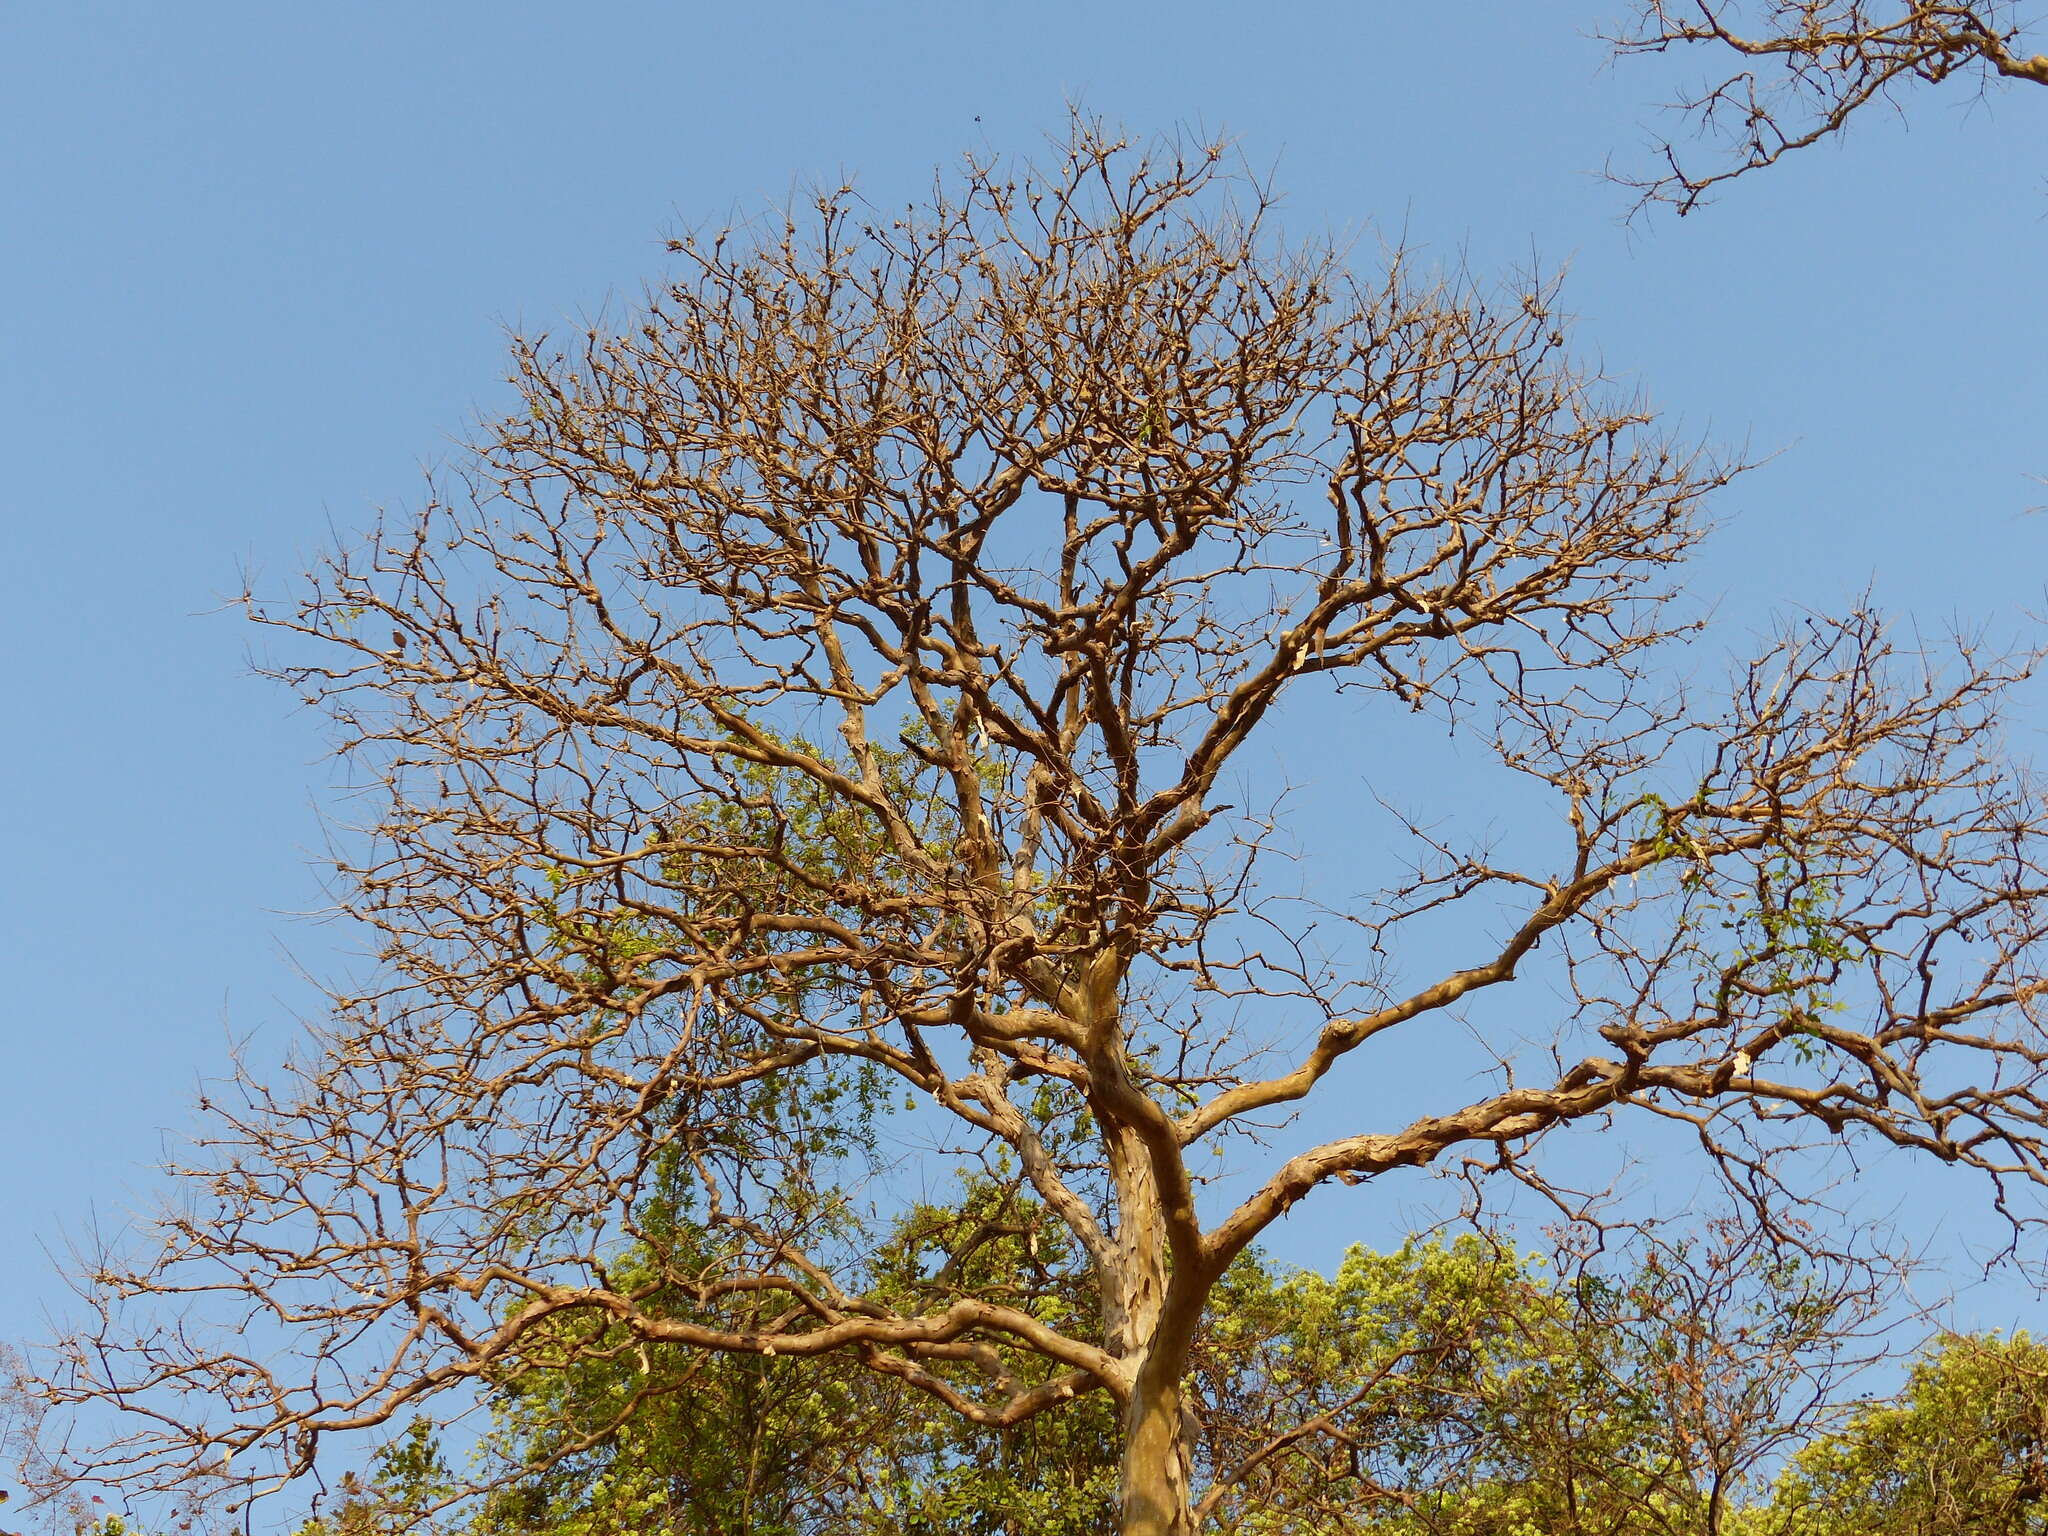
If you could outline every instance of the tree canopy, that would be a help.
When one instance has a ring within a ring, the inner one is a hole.
[[[1811,1504],[1805,1477],[1772,1481],[1792,1449],[1814,1462],[1852,1444],[1873,1404],[1841,1438],[1835,1389],[1865,1360],[1885,1297],[1857,1269],[1772,1257],[1734,1223],[1677,1243],[1639,1240],[1625,1253],[1529,1253],[1471,1234],[1382,1254],[1355,1247],[1329,1276],[1241,1256],[1217,1287],[1194,1351],[1190,1387],[1198,1466],[1222,1495],[1204,1511],[1220,1530],[1298,1535],[1364,1530],[1399,1536],[1717,1531],[1790,1501]],[[439,1503],[456,1485],[421,1418],[303,1536],[366,1536],[427,1520],[477,1536],[587,1536],[624,1529],[681,1536],[1029,1536],[1100,1531],[1115,1520],[1119,1425],[1103,1397],[1003,1430],[978,1429],[870,1372],[743,1357],[683,1360],[628,1351],[584,1358],[562,1376],[523,1377],[497,1398],[477,1474],[497,1483],[480,1507],[434,1522]],[[891,1266],[911,1283],[935,1221],[949,1226],[991,1193],[979,1190],[954,1209],[908,1212],[892,1240]],[[1966,1393],[1974,1406],[1993,1377],[1980,1372]]]
[[[779,225],[679,241],[676,276],[625,323],[515,346],[517,404],[428,497],[251,610],[280,637],[275,669],[330,715],[372,814],[338,871],[345,907],[377,940],[375,975],[343,991],[306,1056],[211,1103],[213,1133],[151,1249],[102,1256],[90,1280],[98,1321],[70,1340],[42,1389],[60,1411],[115,1408],[130,1428],[66,1464],[113,1487],[259,1493],[312,1473],[323,1442],[503,1395],[559,1422],[558,1465],[716,1402],[734,1426],[839,1417],[881,1383],[1051,1460],[1110,1418],[1120,1531],[1179,1536],[1297,1484],[1342,1408],[1259,1352],[1378,1281],[1364,1259],[1266,1333],[1255,1244],[1306,1196],[1389,1201],[1419,1169],[1584,1208],[1539,1155],[1552,1135],[1625,1123],[1682,1131],[1765,1247],[1812,1245],[1797,1216],[1837,1140],[1973,1170],[2022,1224],[2044,1173],[2042,818],[2032,779],[1998,748],[2000,700],[2031,658],[1894,640],[1878,614],[1800,615],[1713,681],[1682,662],[1700,631],[1683,568],[1730,473],[1574,358],[1554,284],[1487,285],[1280,238],[1266,189],[1207,143],[1132,144],[1083,121],[1043,168],[977,160],[900,214],[831,192]],[[1464,785],[1407,814],[1359,809],[1373,851],[1312,933],[1270,787],[1304,724],[1341,718],[1392,753],[1416,716],[1454,731]],[[1262,1373],[1201,1375],[1219,1308],[1248,1328]],[[1386,1347],[1369,1328],[1317,1342],[1341,1383]],[[1464,1022],[1479,1034],[1491,1075],[1432,1070]],[[781,1437],[758,1489],[820,1473]],[[1414,1327],[1451,1329],[1453,1286],[1421,1292]],[[982,1464],[934,1448],[949,1488]],[[1204,1392],[1240,1406],[1205,1439]],[[1359,1072],[1400,1086],[1362,1101]]]

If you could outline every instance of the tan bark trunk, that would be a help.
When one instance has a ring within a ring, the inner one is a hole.
[[[1150,1367],[1141,1372],[1125,1412],[1125,1442],[1121,1469],[1120,1536],[1195,1536],[1197,1529],[1191,1506],[1190,1449],[1186,1437],[1178,1361],[1169,1371],[1155,1373]]]
[[[1208,1283],[1170,1266],[1168,1220],[1151,1154],[1136,1131],[1126,1128],[1108,1138],[1107,1153],[1117,1195],[1116,1257],[1101,1276],[1105,1338],[1114,1355],[1136,1367],[1124,1408],[1124,1444],[1120,1473],[1119,1536],[1195,1536],[1197,1529],[1191,1501],[1192,1451],[1181,1387]]]

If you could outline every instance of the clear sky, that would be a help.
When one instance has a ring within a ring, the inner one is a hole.
[[[64,1293],[36,1245],[149,1202],[160,1141],[238,1037],[275,1052],[313,996],[293,965],[331,971],[348,937],[285,915],[318,906],[320,725],[246,670],[244,625],[216,609],[248,566],[270,588],[378,503],[405,502],[472,413],[499,400],[504,327],[574,319],[662,274],[662,236],[850,173],[880,202],[908,195],[964,147],[1028,148],[1077,102],[1146,131],[1187,123],[1234,131],[1254,162],[1277,164],[1293,228],[1380,229],[1477,269],[1567,262],[1585,339],[1686,425],[1779,455],[1722,500],[1729,526],[1696,577],[1740,625],[1781,604],[1835,605],[1864,587],[1927,621],[2014,627],[2039,606],[2048,524],[2027,517],[2048,459],[2043,433],[2048,91],[1922,97],[1909,124],[1870,120],[1841,151],[1817,150],[1735,189],[1702,216],[1623,228],[1626,195],[1594,174],[1608,155],[1639,153],[1650,106],[1675,79],[1657,60],[1610,67],[1590,33],[1622,0],[1110,4],[824,3],[734,5],[510,0],[324,5],[67,1],[0,8],[0,596],[4,841],[15,874],[0,889],[0,945],[11,959],[0,1088],[0,1336],[30,1331]],[[2038,751],[2043,718],[2011,721],[2018,745]]]

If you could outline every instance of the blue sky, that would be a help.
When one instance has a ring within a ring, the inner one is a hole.
[[[1587,343],[1687,427],[1776,456],[1721,501],[1728,525],[1694,579],[1739,628],[1784,604],[1836,605],[1863,589],[1927,622],[2018,628],[2041,601],[2044,368],[2048,92],[1940,95],[1735,189],[1703,215],[1624,228],[1625,194],[1595,174],[1607,156],[1640,154],[1649,108],[1682,73],[1664,60],[1611,66],[1590,33],[1622,0],[1123,5],[538,3],[154,4],[68,0],[0,12],[0,624],[5,626],[4,842],[17,873],[0,894],[0,941],[13,956],[0,1087],[0,1242],[20,1257],[0,1298],[0,1336],[30,1331],[64,1292],[35,1246],[149,1204],[160,1141],[238,1038],[274,1053],[314,996],[297,969],[332,970],[349,936],[287,915],[319,906],[320,723],[247,671],[244,625],[217,609],[248,567],[270,588],[377,505],[406,502],[473,413],[498,401],[506,325],[545,326],[626,299],[663,271],[662,236],[851,174],[879,202],[909,195],[965,147],[1029,148],[1077,102],[1146,131],[1187,123],[1230,130],[1287,188],[1289,227],[1389,233],[1477,271],[1564,263]],[[2017,745],[2037,752],[2043,719],[2010,721]]]

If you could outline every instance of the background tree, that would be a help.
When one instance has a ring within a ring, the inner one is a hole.
[[[2048,55],[2032,52],[2022,7],[2004,0],[1938,3],[1934,0],[1642,0],[1633,25],[1613,38],[1619,53],[1639,55],[1697,43],[1734,58],[1734,72],[1673,104],[1688,130],[1705,144],[1697,160],[1671,139],[1659,146],[1665,169],[1648,177],[1626,178],[1649,201],[1669,202],[1687,213],[1718,186],[1844,131],[1851,119],[1874,105],[1896,106],[1905,90],[1961,77],[1980,92],[2003,80],[2048,85]]]
[[[1833,1392],[1885,1305],[1861,1266],[1816,1266],[1759,1255],[1749,1234],[1729,1227],[1708,1247],[1641,1234],[1625,1255],[1563,1249],[1547,1260],[1474,1235],[1378,1255],[1355,1247],[1330,1277],[1243,1255],[1218,1286],[1190,1374],[1204,1465],[1257,1455],[1212,1513],[1221,1529],[1272,1536],[1518,1536],[1526,1534],[2021,1530],[2008,1517],[2040,1464],[2044,1375],[2019,1357],[2027,1342],[1949,1338],[1925,1358],[1899,1398],[1863,1402],[1843,1430]],[[597,1532],[874,1536],[1097,1531],[1113,1518],[1119,1434],[1106,1398],[996,1432],[917,1407],[917,1393],[852,1367],[830,1377],[799,1361],[629,1353],[585,1355],[563,1373],[523,1376],[495,1396],[479,1475],[495,1489],[478,1509],[449,1508],[462,1485],[423,1418],[375,1455],[365,1476],[346,1474],[298,1536],[585,1536]],[[907,1259],[962,1212],[912,1211],[894,1239]],[[127,1536],[130,1522],[85,1505],[72,1512],[74,1529],[92,1536]],[[1795,1439],[1805,1445],[1774,1490],[1755,1476]],[[1959,1480],[1994,1523],[1956,1526]]]
[[[1993,1536],[2030,1536],[2048,1530],[2048,1349],[2023,1335],[1950,1336],[1916,1363],[1898,1398],[1867,1403],[1845,1427],[1804,1449],[1782,1479],[1761,1528],[1813,1536]]]
[[[367,1477],[348,1472],[340,1479],[332,1500],[323,1500],[325,1509],[301,1526],[296,1536],[391,1536],[395,1532],[422,1530],[424,1521],[446,1503],[457,1486],[432,1425],[426,1418],[413,1419],[402,1435],[383,1446],[373,1460]],[[120,1519],[112,1516],[98,1531],[98,1536],[121,1536],[113,1527]]]
[[[1505,1536],[1534,1530],[1566,1536],[1659,1532],[1716,1536],[1753,1506],[1787,1450],[1803,1445],[1832,1424],[1839,1387],[1874,1356],[1885,1294],[1864,1267],[1772,1256],[1751,1231],[1731,1225],[1673,1243],[1645,1233],[1622,1255],[1561,1250],[1546,1261],[1474,1236],[1380,1255],[1354,1248],[1333,1277],[1294,1271],[1275,1286],[1261,1266],[1240,1263],[1219,1287],[1198,1392],[1212,1438],[1249,1442],[1265,1452],[1260,1476],[1216,1476],[1208,1507],[1227,1531],[1322,1534],[1367,1529],[1395,1536]],[[1273,1320],[1249,1355],[1230,1346],[1248,1317]],[[1218,1393],[1203,1376],[1219,1360],[1237,1385]]]
[[[208,1479],[253,1493],[308,1472],[323,1441],[631,1352],[857,1365],[990,1430],[1105,1397],[1119,1418],[1119,1528],[1180,1536],[1228,1498],[1233,1470],[1204,1465],[1187,1382],[1214,1288],[1265,1230],[1313,1190],[1435,1166],[1547,1188],[1535,1150],[1549,1131],[1619,1115],[1684,1131],[1772,1232],[1813,1181],[1812,1138],[1894,1148],[1977,1169],[2026,1221],[2043,1151],[2040,814],[2028,780],[2000,763],[1993,724],[2011,668],[1972,650],[1898,651],[1874,615],[1800,619],[1711,698],[1687,698],[1659,645],[1692,629],[1669,595],[1724,474],[1570,361],[1551,289],[1348,274],[1333,249],[1280,242],[1263,192],[1208,146],[1134,148],[1082,125],[1045,172],[981,162],[898,216],[831,194],[783,229],[681,242],[678,279],[622,327],[515,349],[518,400],[448,489],[317,568],[298,599],[255,616],[314,647],[277,665],[331,716],[379,811],[342,877],[349,909],[379,937],[379,977],[343,995],[307,1058],[213,1106],[215,1134],[156,1250],[95,1266],[96,1324],[69,1342],[46,1385],[57,1405],[126,1409],[134,1426],[75,1469],[136,1490]],[[1258,790],[1290,718],[1340,708],[1372,722],[1391,757],[1416,713],[1452,723],[1489,791],[1419,813],[1411,845],[1319,940],[1258,858],[1281,835]],[[878,1256],[876,1179],[904,1192],[982,1174],[1057,1219],[1067,1238],[1043,1277],[907,1294]],[[1360,1056],[1403,1080],[1400,1112],[1310,1137],[1289,1118]],[[1513,1013],[1475,1014],[1498,1071],[1482,1084],[1443,1053],[1454,1020],[1512,987]],[[690,1219],[670,1228],[641,1214],[667,1179]]]
[[[1519,1531],[1715,1533],[1749,1507],[1784,1450],[1831,1426],[1843,1371],[1859,1362],[1882,1301],[1859,1266],[1825,1268],[1760,1255],[1748,1233],[1730,1229],[1727,1242],[1638,1240],[1625,1255],[1563,1251],[1548,1261],[1473,1235],[1378,1255],[1356,1247],[1329,1277],[1244,1254],[1219,1283],[1193,1353],[1188,1392],[1198,1426],[1195,1466],[1214,1491],[1205,1513],[1231,1532],[1500,1536]],[[468,1527],[481,1536],[574,1536],[601,1531],[900,1536],[1098,1532],[1113,1520],[1119,1435],[1106,1398],[994,1432],[918,1406],[918,1394],[854,1368],[822,1381],[818,1368],[784,1360],[636,1358],[629,1352],[585,1358],[562,1375],[524,1377],[495,1400],[490,1463],[500,1486]],[[892,1241],[907,1275],[939,1229],[980,1218],[995,1191],[982,1190],[956,1210],[910,1212]],[[1027,1267],[996,1240],[971,1251]],[[622,1420],[613,1405],[636,1395],[638,1408]]]

